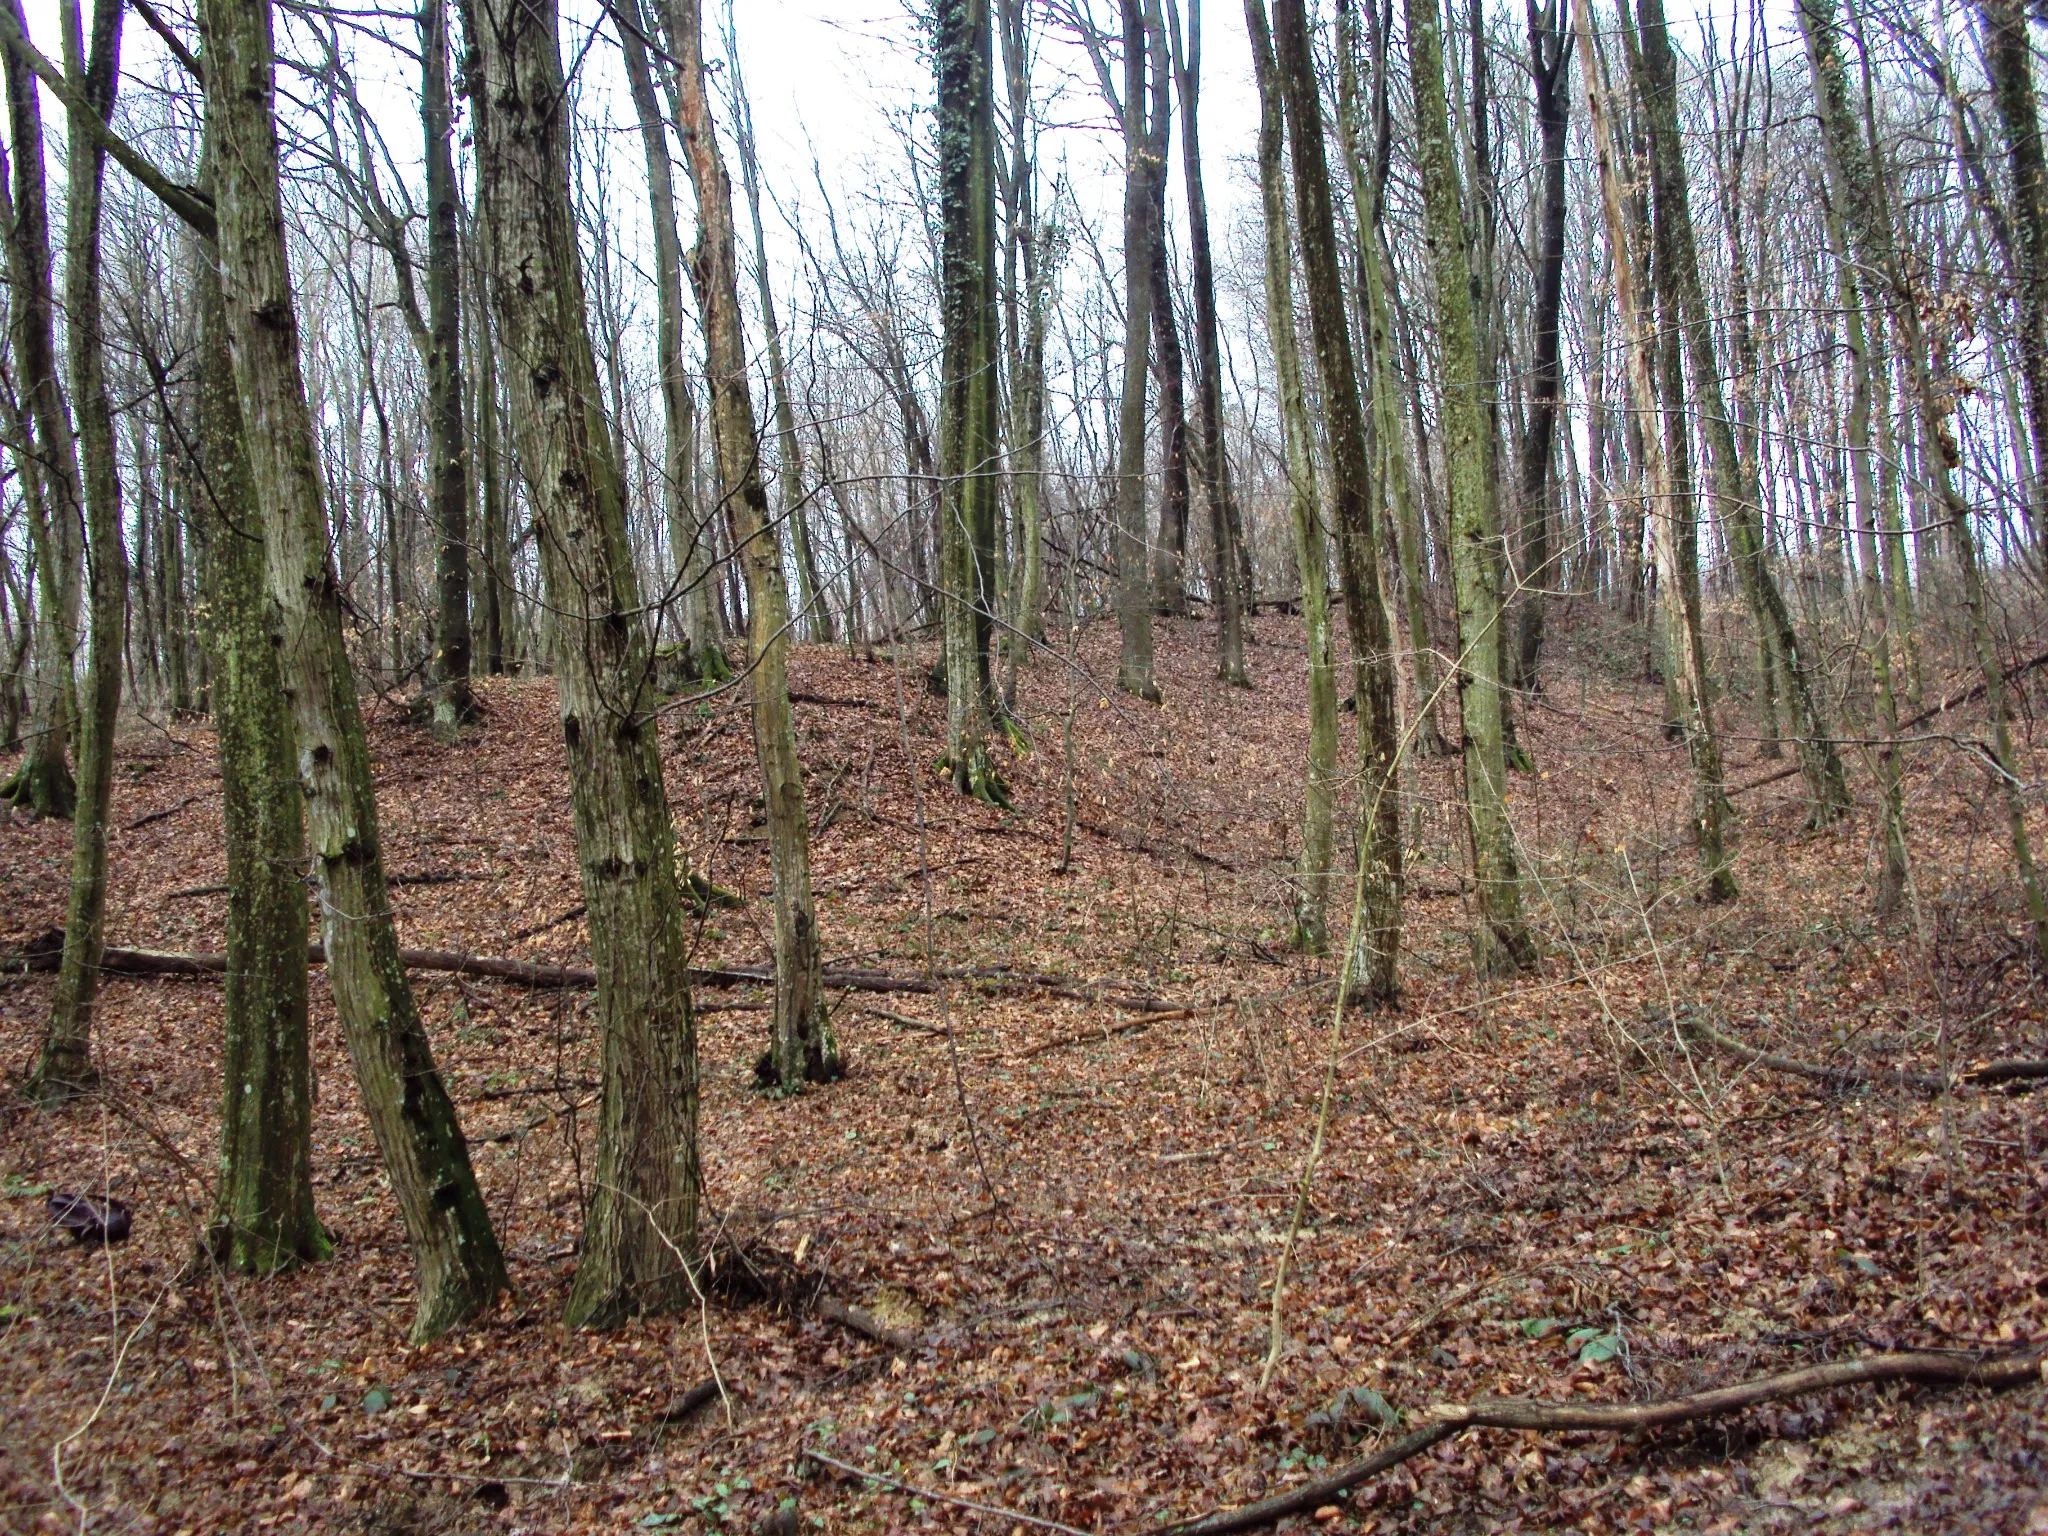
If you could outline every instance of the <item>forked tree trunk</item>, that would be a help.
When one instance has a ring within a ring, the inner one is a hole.
[[[311,1077],[308,1026],[308,932],[304,819],[290,716],[266,586],[262,525],[250,476],[216,255],[203,249],[194,263],[198,322],[196,410],[200,465],[193,507],[205,528],[202,576],[210,618],[205,633],[214,664],[214,714],[229,884],[234,894],[227,911],[220,1175],[209,1245],[218,1261],[239,1272],[265,1274],[326,1257],[329,1244],[316,1216],[311,1180]]]
[[[1502,683],[1500,674],[1502,607],[1489,430],[1475,326],[1461,197],[1445,90],[1438,0],[1404,0],[1430,261],[1435,277],[1442,383],[1442,444],[1445,464],[1451,571],[1458,616],[1458,688],[1464,732],[1465,797],[1480,918],[1470,936],[1475,963],[1483,976],[1498,977],[1533,963],[1536,951],[1522,913],[1519,870],[1507,808]]]
[[[82,536],[86,514],[74,435],[59,376],[54,336],[54,301],[44,145],[39,89],[30,69],[13,48],[0,49],[9,104],[14,176],[13,210],[7,226],[14,357],[25,416],[23,479],[35,482],[35,492],[25,496],[37,566],[38,608],[32,735],[24,760],[0,797],[40,816],[70,817],[76,801],[76,785],[67,762],[74,714],[74,667],[82,599]],[[26,32],[20,0],[0,0],[12,9],[17,27]]]
[[[955,789],[993,803],[1006,803],[1006,793],[989,754],[996,541],[1001,485],[999,339],[995,268],[993,57],[989,0],[941,0],[934,11],[934,64],[937,84],[943,357],[940,426],[940,549],[948,726],[946,761]]]
[[[844,1071],[827,1015],[809,868],[809,832],[786,677],[788,607],[779,539],[768,519],[738,294],[731,184],[716,136],[706,86],[702,53],[701,0],[669,0],[670,41],[677,58],[679,122],[697,205],[699,235],[690,266],[706,340],[715,454],[721,499],[731,510],[738,551],[747,575],[755,739],[768,826],[773,884],[776,990],[769,1052],[756,1067],[759,1079],[793,1093],[806,1082],[831,1081]]]
[[[542,0],[493,13],[469,29],[478,56],[471,96],[477,126],[480,201],[492,296],[511,384],[512,410],[550,608],[556,613],[555,673],[598,996],[602,1059],[596,1183],[565,1322],[603,1327],[638,1312],[674,1310],[692,1298],[699,1194],[696,1057],[676,849],[660,759],[652,661],[627,525],[625,486],[600,396],[570,192],[569,130],[555,6]]]
[[[1395,364],[1390,313],[1394,300],[1394,275],[1385,246],[1384,185],[1391,168],[1391,120],[1388,97],[1386,24],[1376,4],[1370,9],[1370,44],[1373,75],[1371,130],[1374,139],[1368,164],[1354,58],[1357,11],[1349,3],[1338,6],[1339,111],[1343,115],[1342,138],[1359,216],[1358,287],[1370,384],[1368,395],[1376,473],[1384,488],[1380,504],[1388,508],[1388,533],[1401,574],[1401,598],[1414,703],[1409,750],[1422,757],[1441,757],[1449,751],[1437,722],[1441,680],[1428,628],[1423,524],[1414,493],[1401,408],[1401,380]]]
[[[1578,0],[1577,19],[1581,48],[1586,57],[1585,88],[1589,121],[1593,128],[1607,238],[1613,254],[1618,317],[1624,333],[1631,402],[1645,427],[1642,433],[1643,459],[1666,633],[1667,666],[1674,675],[1694,788],[1693,828],[1704,871],[1706,897],[1713,902],[1731,899],[1737,894],[1725,844],[1726,797],[1696,609],[1684,599],[1686,553],[1675,524],[1682,495],[1675,489],[1662,433],[1655,428],[1660,411],[1655,375],[1653,320],[1636,285],[1637,263],[1632,251],[1610,124],[1609,95],[1602,81],[1589,18],[1591,0]]]
[[[1311,332],[1322,390],[1359,733],[1359,948],[1349,964],[1351,994],[1365,1002],[1389,1002],[1397,995],[1403,876],[1399,782],[1400,740],[1391,639],[1377,568],[1380,537],[1372,516],[1365,428],[1346,316],[1319,97],[1303,0],[1279,0],[1274,9],[1273,53],[1294,172],[1294,190]]]
[[[65,66],[78,98],[68,113],[66,305],[73,404],[78,418],[87,521],[90,652],[78,714],[77,787],[64,948],[41,1053],[29,1081],[30,1094],[48,1103],[70,1095],[92,1080],[90,1027],[98,993],[107,888],[107,822],[111,804],[114,746],[123,681],[128,575],[122,539],[123,513],[114,424],[106,381],[101,275],[104,155],[88,118],[104,124],[111,116],[118,77],[122,0],[95,0],[90,43],[81,34],[78,4],[63,7]]]
[[[1260,100],[1258,159],[1264,219],[1267,317],[1279,398],[1289,514],[1294,536],[1307,653],[1309,738],[1300,858],[1297,864],[1293,942],[1303,952],[1322,955],[1328,948],[1328,907],[1333,879],[1339,705],[1328,587],[1328,539],[1317,478],[1314,431],[1310,422],[1298,349],[1296,310],[1292,287],[1293,247],[1285,166],[1285,117],[1262,0],[1245,0]]]
[[[330,980],[363,1100],[408,1235],[419,1289],[412,1337],[428,1339],[480,1312],[507,1285],[504,1262],[400,960],[382,860],[374,782],[343,629],[340,583],[332,561],[316,437],[301,372],[296,313],[288,275],[273,100],[271,15],[266,0],[211,0],[201,17],[207,48],[207,111],[216,149],[216,197],[222,282],[251,479],[265,536],[268,589],[280,621],[279,656],[291,711]]]

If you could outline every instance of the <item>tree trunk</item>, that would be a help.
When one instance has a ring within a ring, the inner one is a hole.
[[[755,740],[763,781],[774,890],[776,993],[769,1051],[756,1068],[758,1078],[794,1094],[806,1082],[830,1081],[844,1071],[827,1017],[809,869],[809,832],[787,685],[787,602],[779,542],[767,516],[739,302],[730,181],[715,134],[703,69],[700,0],[669,0],[669,40],[678,60],[679,124],[697,204],[699,234],[690,265],[706,340],[715,451],[721,499],[732,511],[737,549],[747,574]]]
[[[453,160],[447,0],[422,0],[420,28],[427,207],[426,417],[430,515],[435,526],[438,611],[432,681],[433,732],[439,741],[454,742],[461,724],[475,717],[475,704],[470,687],[472,648],[468,512],[470,456],[465,430],[461,360],[462,286],[459,256],[460,193]]]
[[[239,1272],[266,1274],[326,1257],[329,1244],[316,1216],[311,1181],[311,1075],[308,1038],[306,843],[291,720],[265,583],[262,527],[247,460],[217,263],[209,250],[194,263],[198,322],[196,413],[200,465],[193,511],[205,524],[203,579],[211,621],[205,630],[215,669],[215,723],[229,884],[220,1173],[209,1245],[220,1262]]]
[[[128,574],[122,539],[123,513],[114,424],[106,379],[101,274],[104,156],[90,119],[104,125],[111,116],[118,79],[122,0],[95,0],[90,41],[81,35],[78,5],[62,9],[66,73],[78,98],[68,113],[66,307],[73,408],[77,411],[87,522],[90,651],[78,717],[77,796],[63,955],[40,1056],[28,1083],[30,1095],[49,1103],[67,1097],[92,1081],[91,1021],[98,993],[107,888],[107,821],[111,804],[114,746],[122,689]]]
[[[691,1299],[698,1199],[696,1051],[687,976],[688,951],[670,813],[661,768],[650,649],[627,527],[625,487],[599,392],[570,188],[568,125],[555,5],[540,2],[470,26],[478,57],[471,97],[477,123],[480,204],[497,326],[510,363],[512,410],[550,607],[556,615],[556,678],[598,995],[603,1067],[596,1186],[564,1321],[570,1326],[605,1326],[637,1312],[674,1310]]]
[[[1285,168],[1285,118],[1262,0],[1245,0],[1260,98],[1258,157],[1264,219],[1267,316],[1278,389],[1290,518],[1294,535],[1307,652],[1309,739],[1303,812],[1302,849],[1297,868],[1293,941],[1304,953],[1323,954],[1328,950],[1327,912],[1333,876],[1339,708],[1328,588],[1328,540],[1316,475],[1314,430],[1310,422],[1298,349],[1296,311],[1292,286],[1293,254]]]
[[[1012,140],[1011,167],[1006,182],[1008,226],[1022,281],[1022,336],[1012,348],[1009,462],[1015,525],[1015,564],[1012,575],[1010,624],[1003,645],[1011,660],[1010,687],[1013,691],[1015,666],[1031,643],[1044,640],[1043,477],[1045,418],[1045,355],[1050,302],[1046,261],[1055,225],[1036,223],[1035,168],[1032,143],[1025,0],[998,0]]]
[[[1677,116],[1677,73],[1661,0],[1638,0],[1646,115],[1659,224],[1667,233],[1660,248],[1670,259],[1659,267],[1690,357],[1693,411],[1707,439],[1718,520],[1735,556],[1736,569],[1760,627],[1772,634],[1771,650],[1784,667],[1795,727],[1795,746],[1809,792],[1811,825],[1826,825],[1849,807],[1844,771],[1822,710],[1810,666],[1766,558],[1755,467],[1741,460],[1723,392],[1699,267]]]
[[[992,803],[1007,804],[1005,790],[988,753],[992,691],[990,656],[996,598],[995,551],[1001,484],[999,341],[995,267],[993,71],[990,0],[941,0],[934,13],[934,57],[938,110],[943,358],[940,433],[940,549],[948,726],[946,760],[955,789]]]
[[[1151,24],[1160,0],[1121,0],[1125,88],[1122,108],[1125,151],[1123,218],[1125,293],[1124,356],[1117,453],[1116,540],[1121,647],[1118,686],[1149,701],[1159,703],[1162,697],[1153,677],[1153,584],[1147,556],[1146,475],[1147,386],[1159,200],[1157,182],[1164,172],[1164,146],[1149,125],[1148,59]]]
[[[1378,571],[1379,534],[1373,523],[1364,419],[1348,329],[1315,71],[1302,0],[1278,0],[1274,8],[1273,73],[1284,105],[1311,333],[1322,390],[1359,731],[1359,947],[1350,967],[1352,996],[1376,1004],[1397,996],[1403,874],[1399,784],[1401,749],[1391,641]],[[1254,19],[1255,51],[1263,54],[1263,16]]]
[[[621,12],[618,29],[646,163],[654,245],[658,361],[664,413],[663,510],[673,569],[672,600],[679,600],[679,636],[668,644],[679,649],[683,665],[668,669],[685,681],[717,682],[730,677],[731,667],[719,642],[712,603],[711,527],[701,516],[695,491],[696,422],[683,334],[683,261],[676,204],[674,167],[647,46],[648,18],[636,0]]]
[[[1617,309],[1626,340],[1626,365],[1632,404],[1642,422],[1643,461],[1666,632],[1666,665],[1675,682],[1694,786],[1693,830],[1705,873],[1705,894],[1710,901],[1730,900],[1737,893],[1725,846],[1726,798],[1696,607],[1686,601],[1684,565],[1689,556],[1678,533],[1676,508],[1688,500],[1671,471],[1664,434],[1655,428],[1661,412],[1654,373],[1656,345],[1652,317],[1636,287],[1637,262],[1633,253],[1609,123],[1608,93],[1601,80],[1589,17],[1590,0],[1579,0],[1577,12],[1589,120],[1593,127],[1607,236],[1613,255]]]
[[[1212,595],[1218,622],[1218,678],[1226,683],[1250,687],[1245,661],[1242,607],[1247,595],[1241,583],[1237,544],[1241,518],[1234,506],[1235,496],[1225,440],[1222,395],[1222,362],[1209,225],[1201,165],[1198,121],[1201,61],[1201,0],[1189,0],[1186,45],[1183,49],[1177,9],[1166,0],[1173,65],[1181,103],[1181,143],[1188,214],[1196,367],[1196,467],[1208,507],[1212,547]]]
[[[1984,26],[1984,59],[2005,141],[2012,188],[2012,225],[2016,238],[2018,305],[2017,346],[2020,358],[2033,472],[2026,503],[2036,559],[2044,555],[2043,538],[2048,535],[2048,163],[2044,157],[2026,12],[2021,0],[1976,0]]]
[[[1442,437],[1446,473],[1451,571],[1458,614],[1458,687],[1463,725],[1466,802],[1480,920],[1471,934],[1475,964],[1482,975],[1496,978],[1533,963],[1536,951],[1522,914],[1519,873],[1506,803],[1506,766],[1500,669],[1502,609],[1490,442],[1473,308],[1461,199],[1446,98],[1437,0],[1404,0],[1431,266],[1435,276],[1442,379]]]
[[[1555,437],[1561,391],[1560,330],[1567,211],[1565,169],[1569,115],[1568,76],[1570,45],[1558,13],[1562,0],[1527,0],[1530,70],[1535,91],[1542,166],[1540,224],[1536,240],[1536,283],[1529,409],[1520,447],[1522,596],[1514,656],[1516,685],[1529,690],[1537,687],[1547,593],[1558,581],[1553,550],[1557,505]]]
[[[40,816],[71,817],[78,789],[66,761],[75,711],[74,672],[82,596],[82,538],[86,514],[75,440],[59,374],[54,337],[54,305],[43,133],[38,86],[25,61],[11,47],[2,50],[9,106],[15,182],[7,235],[14,355],[26,418],[28,459],[21,461],[39,595],[32,736],[29,750],[0,798]],[[20,0],[7,0],[17,25],[26,32]]]
[[[1934,512],[1945,526],[1959,569],[1973,646],[1985,683],[1986,707],[1993,723],[1995,776],[2006,807],[2015,860],[2038,959],[2048,963],[2048,898],[2038,874],[2025,821],[2026,795],[2013,747],[2006,705],[2004,673],[1984,585],[1971,509],[1952,480],[1961,455],[1946,420],[1951,408],[1937,383],[1940,372],[1921,319],[1921,296],[1906,275],[1896,244],[1896,224],[1889,191],[1856,124],[1849,97],[1840,30],[1832,0],[1798,0],[1797,8],[1820,116],[1827,174],[1858,267],[1874,274],[1887,290],[1891,318],[1914,389],[1922,474],[1930,486]]]
[[[751,218],[756,276],[776,431],[778,514],[788,524],[798,581],[798,630],[828,643],[835,637],[830,612],[824,601],[810,530],[808,504],[803,487],[802,448],[796,428],[779,319],[774,303],[761,210],[761,188],[750,107],[739,65],[736,39],[729,34],[727,70],[735,103],[735,141],[740,154],[743,188]]]
[[[288,277],[274,116],[271,15],[266,0],[211,0],[201,20],[207,44],[208,129],[215,134],[220,261],[232,356],[258,513],[264,528],[269,596],[278,609],[283,686],[290,703],[331,984],[361,1092],[410,1241],[419,1295],[411,1335],[429,1339],[481,1311],[506,1285],[504,1263],[468,1158],[467,1148],[400,963],[383,869],[373,777],[343,630],[340,584],[332,561],[314,428],[301,373],[296,314]]]

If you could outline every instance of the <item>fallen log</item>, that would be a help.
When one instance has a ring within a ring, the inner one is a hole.
[[[1809,1063],[1753,1047],[1694,1018],[1679,1020],[1680,1027],[1726,1054],[1768,1070],[1813,1081],[1838,1089],[1853,1087],[1895,1085],[1921,1093],[1938,1094],[1958,1085],[1979,1086],[2048,1078],[2048,1060],[2016,1059],[1986,1064],[1956,1073],[1951,1077],[1903,1070],[1878,1071],[1851,1065],[1829,1065]]]
[[[1470,1428],[1498,1428],[1547,1432],[1580,1431],[1631,1432],[1705,1419],[1788,1398],[1857,1385],[1896,1381],[1933,1385],[1979,1385],[2001,1389],[2043,1379],[2048,1356],[2037,1348],[2021,1355],[1991,1358],[1935,1352],[1892,1353],[1797,1370],[1679,1397],[1639,1404],[1591,1404],[1510,1399],[1435,1405],[1425,1411],[1426,1425],[1404,1438],[1313,1483],[1240,1508],[1158,1528],[1158,1536],[1218,1536],[1264,1528],[1292,1515],[1314,1513],[1348,1490]]]
[[[917,1335],[889,1326],[864,1309],[827,1296],[821,1296],[812,1307],[814,1315],[860,1334],[898,1354],[914,1355],[924,1348],[925,1341]]]
[[[1073,978],[988,967],[939,969],[927,977],[904,977],[866,968],[826,969],[823,974],[825,986],[856,992],[933,994],[948,982],[965,982],[985,990],[1040,993],[1148,1014],[1173,1005],[1161,998],[1109,992],[1102,984],[1075,986]],[[596,973],[590,968],[472,955],[457,952],[405,948],[398,953],[405,969],[509,980],[540,989],[595,987]],[[213,952],[181,953],[110,947],[104,950],[100,969],[109,974],[135,976],[214,976],[227,971],[227,955]],[[692,986],[713,987],[765,985],[774,982],[773,966],[692,968],[688,975]],[[22,953],[7,958],[0,969],[34,973],[56,971],[61,961],[62,933],[54,931]],[[324,945],[316,941],[308,945],[309,964],[325,964]]]

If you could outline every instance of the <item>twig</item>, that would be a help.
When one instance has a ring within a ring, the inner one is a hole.
[[[2048,1358],[2036,1350],[2020,1356],[1995,1359],[1929,1352],[1887,1354],[1803,1369],[1661,1401],[1632,1404],[1558,1403],[1512,1399],[1435,1405],[1426,1411],[1433,1423],[1305,1487],[1231,1511],[1159,1528],[1159,1536],[1217,1536],[1263,1528],[1291,1515],[1313,1511],[1366,1480],[1416,1456],[1466,1429],[1484,1427],[1524,1430],[1630,1432],[1714,1417],[1785,1398],[1869,1383],[1906,1380],[1926,1385],[1972,1384],[2009,1388],[2042,1377]]]
[[[1837,1088],[1893,1084],[1924,1093],[1942,1093],[1953,1084],[1984,1085],[2048,1078],[2048,1060],[2017,1059],[1991,1063],[1948,1076],[1899,1070],[1888,1073],[1849,1065],[1835,1066],[1809,1063],[1761,1050],[1716,1030],[1697,1018],[1680,1019],[1678,1026],[1728,1054],[1771,1071],[1815,1081]]]
[[[125,825],[123,830],[132,832],[155,823],[169,819],[199,799],[199,795],[188,795],[171,807],[145,815]]]
[[[1105,1042],[1111,1038],[1141,1032],[1160,1022],[1189,1018],[1200,1010],[1192,1007],[1184,1007],[1149,1014],[1115,1025],[1055,1038],[1032,1047],[1023,1052],[1020,1059],[1029,1059],[1064,1048],[1091,1043]]]
[[[1006,1508],[984,1504],[904,1482],[840,1461],[817,1450],[807,1448],[801,1453],[808,1459],[858,1477],[913,1496],[1044,1529],[1065,1533],[1069,1536],[1091,1536],[1086,1532],[1061,1523]]]
[[[864,1015],[878,1018],[904,1028],[939,1037],[950,1037],[951,1030],[884,1008],[868,1005],[859,1006],[855,1011]]]

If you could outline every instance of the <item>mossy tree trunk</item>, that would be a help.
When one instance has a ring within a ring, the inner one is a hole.
[[[1447,105],[1438,0],[1404,0],[1416,118],[1416,151],[1422,180],[1430,264],[1435,279],[1442,390],[1442,450],[1445,463],[1449,556],[1458,620],[1458,690],[1464,735],[1465,798],[1479,916],[1470,940],[1480,974],[1497,977],[1533,963],[1536,951],[1522,912],[1519,867],[1507,807],[1501,664],[1502,644],[1501,558],[1495,516],[1492,440],[1485,400],[1459,179]]]
[[[1390,629],[1378,572],[1380,533],[1374,525],[1365,426],[1347,320],[1318,88],[1303,0],[1277,0],[1273,15],[1273,56],[1294,172],[1294,196],[1312,341],[1322,393],[1359,734],[1358,851],[1363,911],[1358,921],[1360,949],[1350,971],[1352,996],[1371,1003],[1390,1002],[1397,996],[1403,877],[1399,782],[1401,745]]]
[[[696,1055],[688,982],[688,949],[674,838],[659,753],[652,660],[628,533],[624,482],[602,404],[570,194],[569,133],[556,7],[548,2],[499,8],[490,0],[473,0],[471,102],[476,117],[482,241],[511,390],[512,413],[556,635],[553,657],[598,995],[602,1082],[595,1187],[565,1319],[570,1326],[606,1326],[636,1312],[673,1310],[691,1299],[699,1188]]]
[[[997,0],[1011,135],[1009,171],[1002,181],[1008,230],[1010,395],[1007,458],[1014,524],[1009,619],[1001,644],[1011,663],[1005,690],[1014,690],[1015,670],[1031,643],[1044,639],[1044,517],[1043,476],[1046,390],[1045,360],[1056,222],[1039,223],[1036,208],[1036,172],[1025,0]]]
[[[315,433],[301,371],[296,313],[287,266],[273,93],[273,44],[268,0],[210,0],[201,18],[207,49],[207,112],[216,150],[216,203],[222,283],[248,462],[264,534],[268,591],[278,611],[281,682],[290,704],[329,977],[362,1097],[410,1241],[418,1292],[412,1337],[431,1338],[481,1311],[507,1284],[503,1259],[472,1169],[453,1104],[446,1093],[400,960],[382,860],[373,774],[343,631],[340,584],[333,561]]]
[[[731,183],[717,139],[703,69],[701,0],[669,0],[670,44],[677,60],[678,120],[698,211],[698,238],[690,266],[706,341],[715,455],[721,499],[731,509],[736,545],[747,576],[754,732],[769,834],[773,886],[776,992],[769,1051],[757,1067],[758,1078],[793,1094],[806,1082],[830,1081],[844,1071],[825,1007],[819,941],[810,882],[808,821],[787,685],[788,604],[779,539],[768,517],[739,300]]]
[[[205,527],[201,575],[210,619],[204,631],[213,664],[213,698],[229,885],[220,1169],[210,1246],[219,1262],[241,1272],[266,1274],[325,1257],[329,1247],[316,1216],[311,1183],[311,1075],[309,1054],[304,812],[265,569],[261,521],[249,472],[217,264],[209,250],[194,265],[198,320],[196,414],[201,466],[192,505]]]
[[[1923,295],[1909,277],[1898,250],[1892,193],[1857,122],[1849,92],[1842,33],[1833,0],[1798,0],[1797,13],[1813,82],[1832,199],[1846,227],[1847,245],[1856,265],[1880,283],[1914,396],[1921,474],[1929,484],[1931,509],[1942,523],[1959,572],[1973,648],[1984,682],[1986,707],[1992,721],[1994,778],[2006,808],[2011,842],[2038,963],[2048,963],[2048,899],[2035,862],[2026,821],[2026,790],[2012,742],[2003,665],[1987,596],[1971,508],[1953,481],[1961,453],[1947,419],[1954,406],[1939,381],[1948,370],[1923,319]]]
[[[54,335],[54,299],[44,144],[39,88],[27,64],[12,48],[0,49],[7,89],[13,158],[13,207],[6,227],[14,365],[26,421],[19,460],[37,567],[38,603],[32,734],[24,760],[0,797],[37,815],[70,817],[78,789],[67,761],[75,712],[74,675],[83,590],[82,567],[85,508],[74,433],[59,374]],[[20,29],[26,31],[20,0],[6,0]]]
[[[115,736],[121,697],[128,609],[121,492],[113,415],[107,390],[101,273],[104,155],[87,117],[104,124],[111,116],[118,76],[122,0],[95,0],[89,44],[75,3],[63,7],[65,67],[76,94],[68,124],[65,298],[72,398],[78,421],[86,516],[90,649],[78,715],[77,786],[64,947],[42,1048],[28,1085],[32,1095],[50,1103],[91,1082],[91,1022],[98,994],[107,889],[107,824],[111,803]]]
[[[992,31],[989,0],[939,0],[934,12],[934,64],[937,84],[943,358],[940,421],[940,551],[949,770],[955,789],[995,804],[1007,798],[988,751],[993,686],[990,661],[996,594],[996,542],[1001,484],[999,315],[996,290]]]
[[[2048,157],[2044,155],[2033,69],[2033,50],[2023,0],[1976,0],[1984,28],[1984,58],[2003,135],[2012,190],[2012,227],[2016,236],[2018,320],[2017,335],[2034,481],[2028,489],[2027,504],[2037,559],[2048,556],[2043,540],[2048,537]]]
[[[1645,125],[1650,145],[1653,192],[1661,238],[1658,277],[1682,334],[1691,372],[1691,411],[1706,439],[1717,515],[1759,627],[1769,635],[1769,649],[1784,668],[1795,729],[1795,748],[1808,788],[1811,824],[1824,826],[1848,809],[1849,797],[1841,760],[1825,719],[1810,665],[1768,561],[1757,487],[1757,466],[1741,459],[1723,388],[1701,278],[1677,113],[1677,66],[1660,0],[1637,0]]]
[[[1264,271],[1269,331],[1278,389],[1290,520],[1293,530],[1307,652],[1309,737],[1301,852],[1297,865],[1293,940],[1298,949],[1322,955],[1328,947],[1327,911],[1333,875],[1339,705],[1328,587],[1328,537],[1317,477],[1314,430],[1309,417],[1298,346],[1293,281],[1292,227],[1285,168],[1285,118],[1262,0],[1245,0],[1260,100],[1260,124],[1257,144],[1265,239]]]

